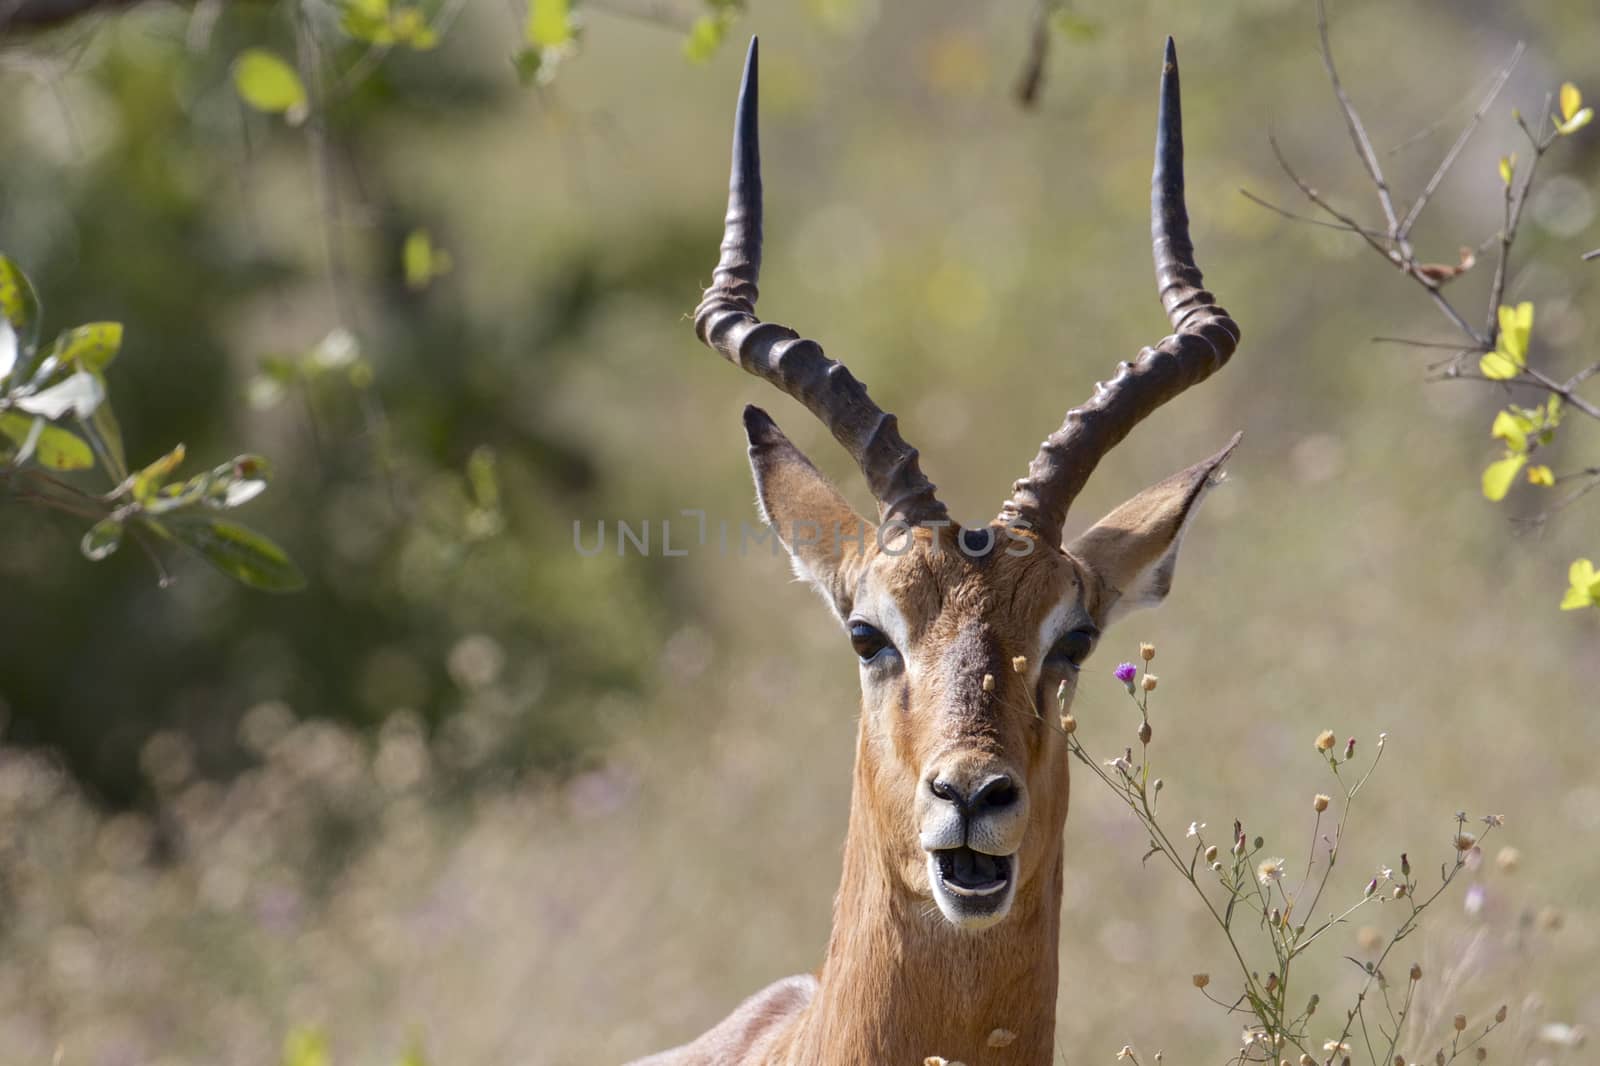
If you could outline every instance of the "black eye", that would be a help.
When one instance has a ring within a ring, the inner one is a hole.
[[[885,633],[864,621],[852,621],[849,625],[849,632],[852,645],[856,653],[864,663],[872,661],[886,651],[893,653],[893,648]]]
[[[1092,650],[1098,633],[1095,629],[1086,627],[1073,630],[1060,638],[1051,650],[1047,659],[1059,669],[1077,670]]]

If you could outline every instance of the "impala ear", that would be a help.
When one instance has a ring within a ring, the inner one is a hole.
[[[1173,578],[1180,541],[1203,496],[1221,480],[1220,469],[1243,435],[1238,433],[1223,449],[1209,458],[1147,488],[1111,512],[1074,541],[1067,551],[1099,577],[1103,592],[1095,617],[1103,627],[1137,608],[1155,606],[1167,596]]]
[[[790,555],[796,575],[816,587],[843,622],[849,618],[856,581],[869,545],[875,543],[876,527],[860,515],[804,454],[794,446],[762,408],[749,404],[743,414],[749,446],[749,456],[762,517]]]

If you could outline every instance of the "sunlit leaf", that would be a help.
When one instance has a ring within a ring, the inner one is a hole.
[[[1588,125],[1593,120],[1594,114],[1593,108],[1585,107],[1564,121],[1556,122],[1555,126],[1558,133],[1565,136],[1574,133]]]
[[[568,0],[529,0],[529,12],[525,32],[525,39],[528,44],[537,48],[553,48],[567,44],[572,40],[573,30]]]
[[[306,584],[303,574],[278,546],[260,534],[234,523],[215,519],[202,522],[190,521],[173,521],[167,526],[176,539],[199,554],[219,570],[243,584],[263,591],[286,592],[299,590]],[[302,1058],[291,1057],[286,1051],[285,1062],[298,1066],[316,1066],[327,1062],[325,1042],[321,1042],[321,1058],[312,1056],[309,1046],[301,1048]]]
[[[1566,82],[1561,87],[1559,93],[1559,102],[1560,114],[1564,120],[1569,120],[1578,112],[1582,105],[1582,95],[1577,86],[1571,82]]]
[[[1500,158],[1499,163],[1499,173],[1502,181],[1508,187],[1512,184],[1517,160],[1516,152]]]
[[[530,47],[519,50],[511,59],[520,84],[526,87],[541,81],[541,73],[543,66],[543,53],[541,49]]]
[[[1509,451],[1515,453],[1523,453],[1527,451],[1527,434],[1534,427],[1528,418],[1508,410],[1501,410],[1495,417],[1491,430],[1492,436],[1505,442]]]
[[[16,466],[20,466],[32,458],[39,439],[47,423],[41,418],[29,418],[12,412],[0,413],[0,433],[12,440],[18,446],[10,461]]]
[[[181,443],[168,453],[144,468],[135,476],[132,491],[133,498],[142,503],[151,499],[177,467],[185,460],[185,447]]]
[[[37,460],[41,465],[51,469],[65,471],[89,469],[94,465],[93,453],[88,443],[70,431],[59,427],[46,425],[40,432],[37,442]]]
[[[1588,558],[1581,558],[1574,561],[1569,568],[1569,587],[1560,605],[1561,610],[1570,610],[1579,609],[1593,605],[1600,606],[1600,574]]]
[[[0,255],[0,311],[16,331],[21,357],[27,357],[37,345],[40,326],[40,305],[30,281],[19,267],[8,258]]]
[[[1531,484],[1548,487],[1555,485],[1555,478],[1552,470],[1548,465],[1540,464],[1528,467],[1527,479]]]
[[[256,110],[268,113],[282,113],[293,125],[304,119],[307,106],[307,95],[299,75],[291,65],[272,52],[257,48],[244,50],[236,59],[232,69],[234,84],[241,98]]]
[[[124,530],[122,521],[113,517],[108,517],[99,521],[84,534],[80,544],[81,553],[91,561],[100,561],[116,551],[120,544]]]
[[[395,10],[390,17],[390,27],[396,42],[406,44],[418,51],[429,50],[437,45],[439,39],[435,30],[428,25],[424,11],[413,5],[406,5]]]
[[[1482,492],[1487,499],[1497,502],[1503,500],[1521,468],[1527,461],[1526,455],[1511,455],[1488,465],[1482,476]]]
[[[1497,351],[1484,354],[1480,359],[1480,371],[1484,376],[1493,380],[1507,380],[1517,377],[1522,368],[1505,355]]]
[[[64,364],[70,364],[85,370],[103,370],[114,360],[120,349],[123,337],[123,325],[116,322],[100,322],[82,325],[63,332],[52,345],[51,353]]]
[[[80,419],[88,418],[105,398],[105,386],[98,374],[80,371],[56,385],[37,393],[13,399],[12,404],[17,408],[55,421],[70,412]]]
[[[425,288],[436,278],[449,272],[453,267],[453,260],[448,252],[435,247],[427,230],[419,229],[409,233],[402,247],[402,263],[407,286],[416,292]]]
[[[1051,27],[1069,40],[1079,43],[1087,43],[1095,40],[1101,36],[1102,28],[1101,23],[1093,18],[1072,12],[1063,8],[1055,12],[1051,19]]]
[[[683,49],[686,57],[692,62],[703,63],[713,57],[725,39],[729,23],[723,16],[712,14],[702,14],[694,20],[684,41]]]

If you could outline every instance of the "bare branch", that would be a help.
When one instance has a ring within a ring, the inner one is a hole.
[[[1455,162],[1457,158],[1489,109],[1502,90],[1525,51],[1525,44],[1518,42],[1509,60],[1496,77],[1489,90],[1466,126],[1443,158],[1422,192],[1400,224],[1396,235],[1399,240],[1404,241],[1426,205]]]
[[[1426,341],[1404,338],[1384,336],[1375,336],[1370,339],[1374,343],[1387,343],[1412,347],[1450,350],[1460,354],[1473,351],[1483,352],[1488,349],[1463,349],[1459,343]]]
[[[1253,202],[1274,212],[1287,219],[1311,225],[1332,229],[1343,232],[1351,232],[1377,239],[1386,239],[1384,234],[1346,224],[1332,223],[1291,212],[1260,197],[1241,187],[1239,191],[1243,196]]]
[[[1039,0],[1029,32],[1028,50],[1014,92],[1019,105],[1026,110],[1035,107],[1042,86],[1051,43],[1049,21],[1056,5],[1055,0]]]
[[[1316,0],[1317,22],[1321,55],[1333,89],[1343,112],[1350,135],[1365,166],[1376,188],[1390,234],[1403,241],[1403,237],[1391,194],[1365,127],[1343,87],[1333,59],[1324,0]]]

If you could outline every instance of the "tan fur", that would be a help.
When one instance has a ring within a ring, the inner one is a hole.
[[[905,667],[892,675],[863,668],[863,695],[843,870],[826,956],[818,975],[785,979],[747,1000],[729,1018],[692,1043],[643,1061],[658,1066],[841,1066],[918,1064],[934,1054],[970,1065],[1053,1063],[1064,824],[1070,803],[1066,740],[1057,726],[1056,690],[1065,680],[1069,701],[1078,676],[1070,668],[1047,668],[1040,626],[1056,611],[1066,627],[1103,623],[1130,587],[1147,587],[1156,599],[1166,591],[1172,556],[1183,528],[1228,450],[1134,497],[1064,552],[1033,544],[1027,555],[1002,534],[987,557],[971,560],[958,549],[956,529],[914,531],[915,544],[896,557],[869,532],[865,547],[825,536],[820,544],[795,545],[794,524],[873,530],[768,421],[752,433],[751,458],[764,514],[840,617],[891,604],[906,628],[900,647]],[[955,926],[934,906],[917,813],[926,805],[930,766],[960,778],[1005,769],[1021,784],[1027,814],[1016,856],[1014,902],[999,923],[978,931]],[[1011,1030],[1017,1038],[1003,1049],[986,1046],[994,1029]],[[1011,666],[1017,655],[1028,660],[1023,674]]]

